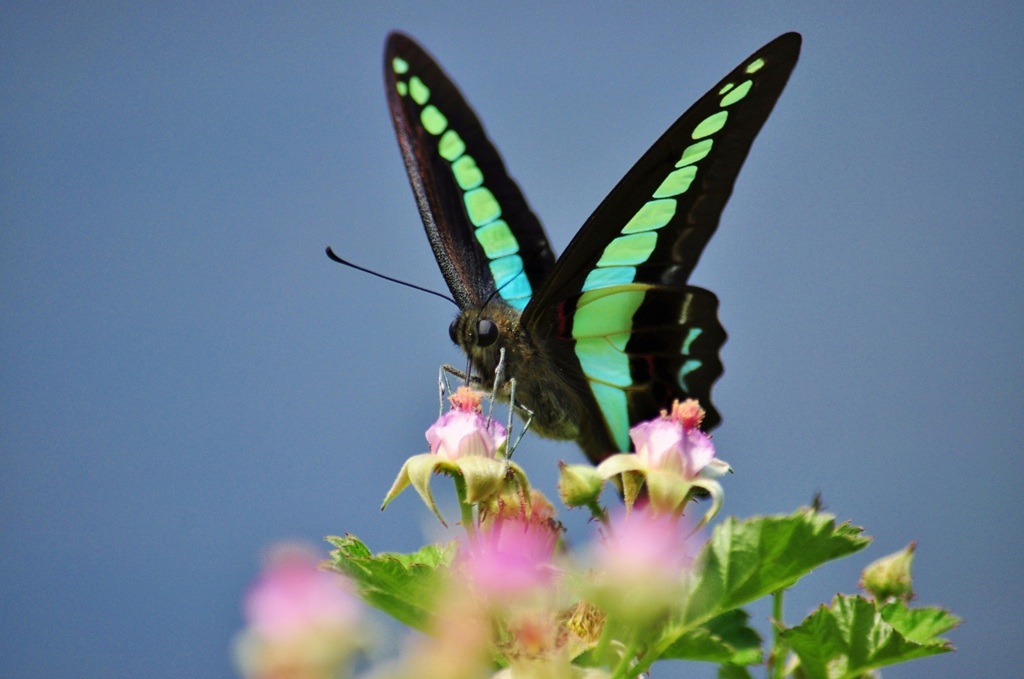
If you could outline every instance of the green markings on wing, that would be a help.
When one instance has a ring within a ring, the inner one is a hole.
[[[486,185],[486,178],[472,155],[467,152],[467,146],[457,130],[451,128],[443,111],[430,102],[431,90],[417,75],[410,75],[410,64],[404,59],[395,56],[391,64],[396,77],[396,89],[399,95],[412,101],[418,108],[420,124],[425,131],[437,139],[437,154],[448,163],[456,184],[462,192],[463,204],[467,218],[474,228],[475,237],[487,257],[490,271],[502,299],[515,309],[522,310],[532,298],[533,290],[524,270],[524,263],[519,253],[520,247],[509,225],[502,218],[502,206]]]
[[[618,450],[629,450],[629,415],[625,390],[631,386],[632,380],[628,356],[625,352],[626,344],[631,336],[633,316],[642,303],[649,285],[631,284],[584,292],[578,300],[573,321],[572,335],[576,341],[575,352]]]
[[[710,154],[715,142],[715,135],[729,125],[729,107],[744,99],[753,87],[753,79],[743,78],[737,82],[729,82],[718,90],[718,109],[697,123],[689,134],[691,140],[650,198],[624,225],[619,235],[608,243],[597,263],[584,282],[573,320],[573,336],[576,340],[575,352],[615,444],[622,451],[628,450],[630,422],[626,392],[633,385],[626,345],[631,334],[633,317],[643,302],[648,285],[634,283],[638,266],[645,264],[658,245],[659,231],[670,223],[676,215],[679,199],[687,193],[701,175],[701,162]],[[680,386],[687,391],[687,377],[704,365],[698,358],[687,357],[676,376]],[[685,357],[701,331],[693,328],[679,349]],[[747,75],[754,75],[766,65],[762,57],[751,61],[742,71]]]

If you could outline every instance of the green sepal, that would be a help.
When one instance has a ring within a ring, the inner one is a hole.
[[[742,521],[731,518],[716,526],[709,541],[698,556],[694,570],[695,576],[680,619],[687,627],[700,624],[728,611],[792,585],[809,572],[827,562],[861,550],[869,544],[870,539],[862,535],[862,529],[847,523],[836,525],[834,516],[805,508],[787,516],[758,517]]]
[[[639,498],[644,485],[645,478],[642,472],[636,471],[626,471],[621,474],[622,491],[624,503],[627,508],[627,511],[631,511]]]
[[[638,456],[632,453],[620,453],[611,455],[603,460],[596,468],[598,476],[606,480],[619,476],[621,485],[620,489],[627,510],[631,510],[639,496],[644,484],[645,478],[644,473],[645,469]]]
[[[599,476],[606,480],[623,473],[627,471],[644,471],[644,466],[637,455],[632,453],[617,453],[609,456],[596,466],[596,470]]]
[[[387,493],[381,507],[381,511],[403,490],[410,485],[414,487],[428,507],[443,525],[448,526],[435,503],[429,488],[429,482],[435,471],[446,471],[446,465],[448,469],[454,469],[454,464],[440,459],[439,457],[430,453],[425,453],[408,458],[403,465],[392,486]]]
[[[716,481],[708,479],[697,478],[690,483],[687,488],[687,501],[698,496],[698,490],[702,491],[706,496],[711,498],[711,503],[694,527],[693,531],[698,531],[708,524],[718,513],[723,505],[724,501],[724,491],[719,483]]]
[[[800,660],[799,674],[810,679],[853,679],[881,667],[954,650],[949,642],[938,638],[922,643],[909,639],[888,622],[874,602],[859,596],[838,595],[829,606],[822,605],[798,626],[781,632],[780,636]],[[951,617],[939,626],[951,622]]]
[[[645,483],[652,508],[664,510],[676,510],[681,508],[690,490],[690,484],[682,474],[673,471],[653,470],[644,471]]]
[[[383,553],[375,555],[356,537],[348,535],[343,537],[331,536],[325,539],[336,548],[330,552],[329,567],[348,576],[354,583],[359,594],[364,601],[402,623],[421,631],[426,631],[434,609],[433,603],[439,594],[457,550],[457,545],[453,542],[446,545],[429,545],[411,554]]]
[[[471,504],[475,504],[485,501],[499,492],[503,486],[506,479],[506,461],[480,456],[467,456],[460,459],[455,463],[458,471],[465,479],[467,491],[466,501]]]
[[[495,495],[502,487],[506,478],[506,461],[480,456],[466,456],[456,461],[451,461],[430,453],[424,453],[407,459],[386,495],[381,507],[382,511],[405,488],[412,485],[427,506],[443,525],[447,525],[435,502],[430,489],[430,482],[434,474],[441,473],[460,476],[465,480],[467,494],[466,501],[471,504],[479,503]],[[520,468],[516,467],[517,476],[525,478]]]

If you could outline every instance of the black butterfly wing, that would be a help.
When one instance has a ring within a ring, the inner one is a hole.
[[[687,110],[635,164],[583,226],[524,312],[522,322],[527,332],[545,345],[566,374],[583,375],[589,388],[580,396],[593,421],[603,424],[579,439],[591,459],[600,459],[613,450],[629,449],[628,427],[669,407],[673,398],[696,397],[707,412],[704,428],[713,427],[721,420],[710,399],[711,387],[723,370],[718,354],[726,335],[717,318],[717,298],[710,292],[686,283],[717,223],[752,143],[769,115],[798,59],[801,41],[799,34],[788,32],[758,50]]]
[[[388,103],[400,148],[424,226],[442,273],[461,308],[479,308],[497,288],[503,301],[522,311],[555,264],[554,257],[542,227],[515,182],[509,176],[500,157],[474,112],[449,78],[427,52],[407,36],[396,32],[387,36],[384,69]]]

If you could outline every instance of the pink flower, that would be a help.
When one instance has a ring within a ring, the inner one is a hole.
[[[382,509],[411,484],[439,520],[446,525],[430,492],[430,481],[435,474],[444,474],[458,478],[455,484],[463,484],[464,496],[460,494],[460,503],[476,504],[487,501],[500,491],[506,482],[516,481],[525,482],[525,476],[520,468],[501,454],[507,439],[506,429],[499,423],[481,414],[481,393],[461,386],[451,398],[452,409],[440,417],[425,433],[431,452],[413,456],[407,459],[384,499]]]
[[[559,587],[561,583],[554,562],[554,553],[563,527],[553,518],[554,508],[538,490],[529,491],[529,503],[525,494],[509,494],[497,499],[472,538],[466,544],[459,556],[464,590],[485,614],[494,635],[492,642],[498,653],[511,662],[513,677],[571,677],[569,662],[571,657],[563,647],[567,640],[561,616],[563,601]]]
[[[644,488],[651,507],[660,512],[681,513],[690,499],[698,493],[710,496],[713,502],[698,526],[705,525],[721,508],[724,492],[714,479],[730,471],[729,464],[715,458],[715,448],[710,438],[698,428],[705,414],[694,399],[682,402],[674,401],[671,413],[663,410],[659,418],[639,423],[629,431],[636,450],[635,454],[616,454],[608,456],[597,466],[597,473],[603,480],[621,475],[623,494],[627,507],[632,507],[642,496],[640,491]]]
[[[451,398],[453,409],[444,414],[427,430],[426,435],[431,453],[452,461],[468,456],[494,457],[497,451],[505,442],[507,437],[505,429],[501,424],[482,415],[480,411],[480,396],[465,387],[461,387]]]
[[[630,433],[640,464],[648,470],[668,471],[679,474],[688,480],[696,478],[715,457],[715,450],[711,438],[697,428],[703,417],[703,412],[691,398],[683,403],[674,402],[672,414],[663,411],[661,416],[653,420],[642,422],[631,428]]]

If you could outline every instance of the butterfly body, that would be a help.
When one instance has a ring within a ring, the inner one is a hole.
[[[563,440],[575,440],[593,427],[587,416],[587,407],[579,395],[586,386],[582,379],[574,379],[575,372],[570,368],[559,364],[558,355],[548,349],[548,344],[535,342],[521,324],[521,313],[507,305],[491,302],[482,315],[475,310],[461,313],[451,326],[451,333],[456,343],[467,353],[476,375],[495,376],[501,362],[501,371],[516,378],[516,402],[530,409],[531,430],[545,437]],[[496,342],[483,347],[478,340],[478,327],[481,319],[494,323],[497,329]],[[511,394],[507,387],[496,391],[497,398],[507,401]]]
[[[593,462],[630,447],[628,427],[669,407],[673,399],[696,397],[707,412],[704,428],[714,427],[720,419],[709,394],[722,369],[718,354],[727,337],[717,317],[718,301],[712,292],[688,284],[689,276],[715,228],[749,148],[784,86],[799,54],[800,36],[792,33],[777,38],[743,62],[677,120],[626,175],[589,218],[560,258],[555,258],[541,226],[471,108],[437,63],[409,37],[394,32],[388,39],[385,54],[385,78],[392,121],[427,235],[443,274],[461,311],[449,329],[452,338],[468,355],[475,374],[484,382],[502,376],[497,397],[509,399],[508,380],[515,379],[515,401],[532,412],[532,429],[547,437],[575,440]]]

